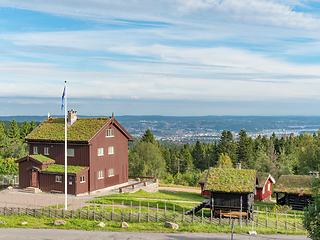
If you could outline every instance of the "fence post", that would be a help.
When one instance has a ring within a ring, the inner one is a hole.
[[[219,224],[222,225],[222,219],[221,212],[221,208],[219,211]]]
[[[285,212],[286,224],[285,223],[286,230],[288,230],[288,226],[287,217],[287,212]]]
[[[195,208],[193,206],[193,214],[192,219],[192,223],[194,223],[194,218],[195,212]]]
[[[229,211],[229,225],[231,225],[231,208]]]
[[[185,208],[183,206],[183,211],[182,220],[184,223],[185,213]]]
[[[158,202],[157,205],[157,212],[156,221],[158,222],[159,221],[158,216],[159,212],[158,214]]]
[[[114,209],[114,200],[112,200],[112,206],[111,219],[113,222]]]
[[[297,232],[297,226],[296,217],[296,213],[294,213],[295,221],[295,229]]]
[[[149,201],[148,199],[148,203],[147,216],[147,220],[149,223]]]
[[[34,198],[34,217],[36,217],[36,198]]]
[[[72,205],[72,212],[71,217],[73,220],[74,216],[74,200],[73,198]]]
[[[134,221],[132,219],[133,212],[132,211],[132,201],[130,201],[130,209],[131,207],[130,214],[130,219],[129,217],[130,222]]]
[[[173,212],[174,222],[175,224],[175,205],[173,203]]]
[[[165,202],[165,222],[166,220],[166,200]]]
[[[102,197],[102,219],[103,221],[104,213],[104,199]]]
[[[124,223],[124,201],[122,201],[122,220]]]
[[[257,206],[257,228],[259,225],[259,206]]]
[[[267,206],[266,209],[266,228],[268,228],[268,215]]]
[[[139,208],[138,221],[139,223],[141,220],[141,199],[139,202]]]
[[[93,218],[94,222],[96,220],[95,217],[96,207],[95,198],[94,200],[94,205]]]
[[[88,203],[87,215],[87,219],[89,219],[89,215],[90,203]]]
[[[203,216],[204,218],[203,213],[203,207],[202,209],[202,215],[201,222],[203,225]]]
[[[82,200],[80,198],[80,207],[79,212],[80,210],[79,215],[80,220],[81,219],[82,205]]]
[[[277,207],[276,210],[276,228],[278,231],[278,216]]]

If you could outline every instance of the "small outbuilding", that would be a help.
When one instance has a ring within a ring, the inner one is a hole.
[[[308,206],[309,203],[313,201],[312,197],[311,184],[312,176],[306,175],[282,175],[278,180],[276,185],[274,189],[276,196],[277,205],[286,205],[291,206],[293,210],[298,210],[303,211],[304,207]]]
[[[272,187],[275,182],[276,182],[272,176],[271,175],[271,174],[263,172],[258,172],[258,184],[256,185],[254,197],[255,200],[267,202],[271,201]]]

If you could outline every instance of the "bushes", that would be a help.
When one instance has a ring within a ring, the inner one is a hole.
[[[178,173],[174,176],[168,172],[162,180],[165,184],[174,184],[188,186],[198,186],[198,181],[200,178],[202,174],[200,170],[193,170],[195,171],[186,172],[182,174],[180,173]]]

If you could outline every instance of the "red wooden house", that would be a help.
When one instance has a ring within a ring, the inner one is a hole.
[[[67,192],[74,195],[93,192],[128,182],[128,140],[132,140],[131,136],[113,117],[89,118],[77,118],[76,111],[72,110],[68,112],[67,141],[67,165],[68,187]],[[43,191],[48,192],[64,192],[64,160],[65,162],[64,118],[53,118],[49,117],[24,139],[29,144],[29,155],[16,161],[19,163],[19,188],[34,187],[39,188]]]
[[[271,199],[272,190],[272,186],[275,182],[274,178],[268,173],[258,172],[258,184],[256,185],[254,198],[255,200],[264,201],[270,201]]]

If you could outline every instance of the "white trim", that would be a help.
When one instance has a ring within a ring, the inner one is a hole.
[[[62,181],[62,175],[55,175],[55,182],[61,183]]]
[[[114,154],[114,146],[109,146],[108,149],[108,153],[109,155]]]
[[[103,179],[104,177],[104,171],[102,170],[100,171],[98,171],[98,179]]]
[[[49,147],[44,147],[44,155],[48,156],[49,154]]]
[[[98,148],[97,151],[97,156],[104,156],[104,148]]]
[[[39,147],[35,146],[33,148],[33,155],[37,155],[38,153],[38,148]]]
[[[83,175],[84,176],[80,176],[80,182],[80,183],[84,183],[85,181],[85,176]],[[81,180],[82,179],[83,177],[83,180]]]

